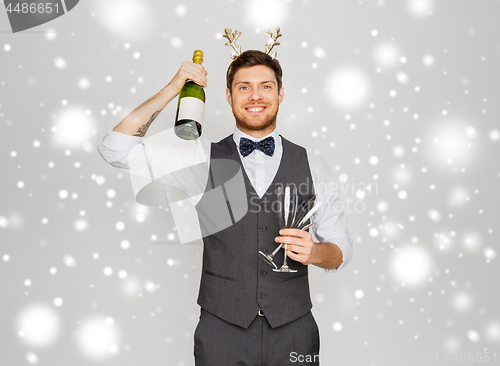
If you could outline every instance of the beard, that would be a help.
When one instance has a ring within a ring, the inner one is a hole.
[[[264,116],[257,118],[250,118],[238,109],[232,108],[233,115],[236,121],[236,125],[242,130],[254,130],[252,131],[264,130],[271,126],[276,125],[277,115],[279,110],[278,105],[274,107],[269,107],[265,110],[269,110],[266,116]]]

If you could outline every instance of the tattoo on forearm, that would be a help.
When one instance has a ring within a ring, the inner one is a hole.
[[[162,110],[158,110],[151,116],[149,121],[141,126],[137,131],[137,133],[132,136],[136,136],[143,137],[146,133],[151,124],[160,112]]]

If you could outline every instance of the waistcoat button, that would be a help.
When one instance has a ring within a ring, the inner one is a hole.
[[[260,226],[260,231],[265,231],[266,230],[266,226]]]
[[[264,276],[265,275],[268,273],[264,270],[261,270],[260,273],[260,275]]]
[[[262,298],[266,297],[267,294],[266,294],[262,292],[259,293],[259,298],[264,299]]]

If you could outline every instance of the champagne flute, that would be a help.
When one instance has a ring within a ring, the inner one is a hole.
[[[290,228],[295,219],[297,211],[298,203],[298,196],[297,191],[295,186],[293,186],[293,207],[292,204],[291,195],[289,185],[285,189],[283,205],[283,209],[284,225],[285,228]],[[297,270],[292,269],[288,266],[287,261],[287,242],[284,246],[284,258],[283,265],[279,268],[274,268],[273,271],[278,272],[297,272]]]
[[[293,191],[293,199],[290,198],[290,188],[288,185],[283,193],[282,187],[279,187],[277,194],[278,198],[278,218],[280,229],[287,228],[295,228],[301,230],[306,230],[313,225],[312,219],[312,214],[316,211],[320,204],[314,205],[316,195],[313,195],[307,202],[303,202],[299,205],[299,196],[295,187]],[[284,246],[280,243],[271,254],[266,254],[260,250],[259,252],[267,263],[274,267],[273,271],[280,272],[296,272],[290,269],[287,264],[287,246],[285,243],[284,254],[284,261],[283,265],[279,270],[273,259],[276,253]]]
[[[279,269],[273,260],[273,259],[275,255],[281,248],[283,244],[281,242],[271,254],[267,255],[261,251],[258,252],[263,256],[263,257],[266,261],[266,262],[277,269]],[[311,227],[311,226],[315,223],[311,222],[307,224],[307,225],[300,229],[300,230],[304,230],[304,231]]]

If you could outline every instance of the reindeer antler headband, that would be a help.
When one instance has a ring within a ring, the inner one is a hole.
[[[223,37],[227,38],[229,42],[224,43],[227,46],[231,46],[236,54],[231,54],[231,57],[234,61],[241,53],[241,46],[235,44],[237,38],[242,34],[237,30],[233,31],[230,29],[225,28]],[[283,35],[280,32],[280,27],[276,27],[273,31],[269,30],[266,30],[266,33],[271,42],[265,45],[265,53],[269,55],[274,59],[276,58],[276,52],[271,53],[271,50],[276,46],[281,44],[276,40]]]

